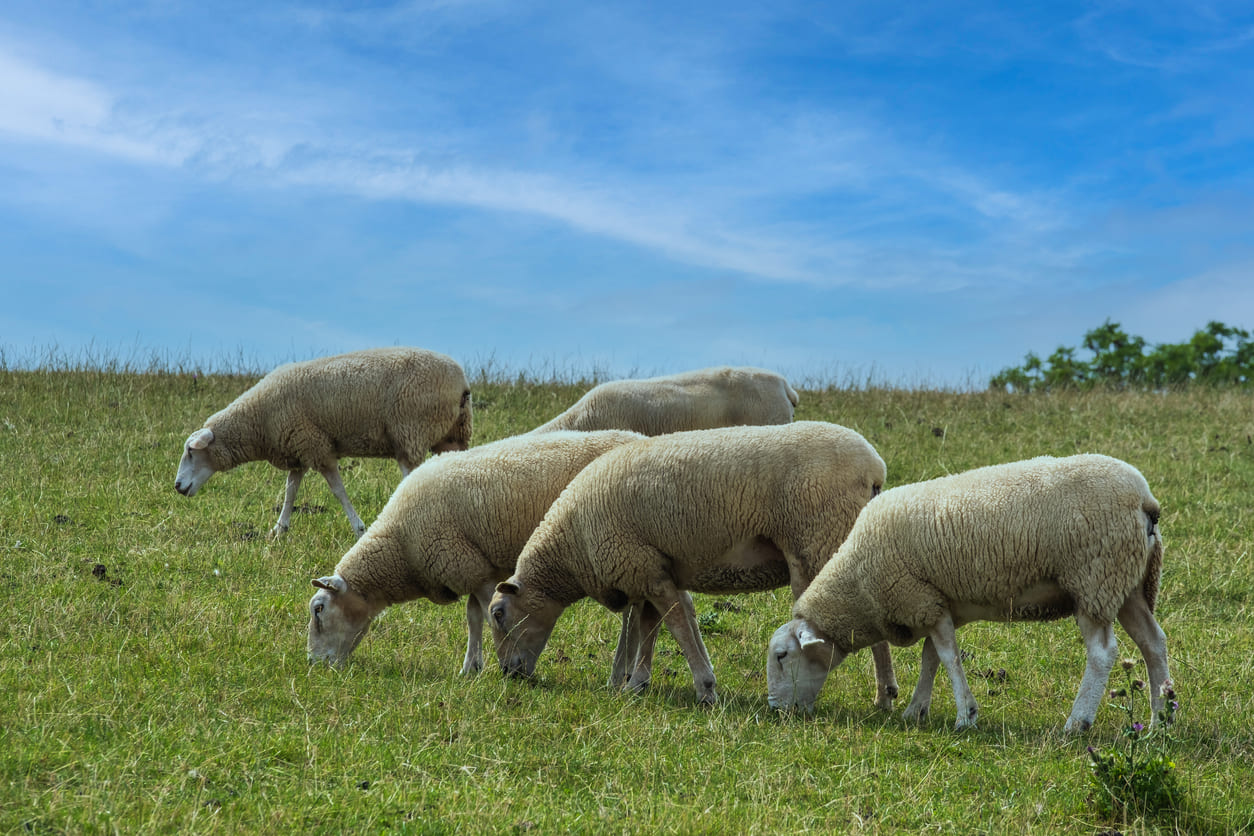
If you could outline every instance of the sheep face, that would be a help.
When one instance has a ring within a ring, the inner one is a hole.
[[[191,498],[216,471],[207,449],[214,439],[213,431],[206,427],[194,433],[187,439],[176,475],[175,488],[178,492]]]
[[[845,655],[831,642],[821,636],[803,619],[796,619],[781,626],[773,635],[768,646],[767,666],[768,702],[772,708],[780,710],[799,708],[807,712],[813,711],[817,696],[830,671],[840,664]]]
[[[516,577],[499,584],[489,606],[488,615],[499,662],[503,673],[509,676],[529,677],[533,675],[537,659],[544,648],[563,607],[538,591],[521,586]]]
[[[369,609],[363,596],[350,589],[346,581],[337,575],[312,580],[312,584],[318,589],[310,601],[310,619],[308,631],[307,655],[310,663],[324,661],[335,667],[343,665],[366,633],[371,620]]]

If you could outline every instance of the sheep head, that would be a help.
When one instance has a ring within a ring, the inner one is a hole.
[[[803,619],[796,619],[779,627],[769,641],[767,660],[768,701],[771,707],[780,710],[799,708],[807,712],[813,711],[817,696],[830,671],[840,664],[846,654]]]
[[[533,675],[537,659],[543,650],[559,616],[564,607],[532,586],[526,586],[516,575],[498,585],[489,606],[488,615],[499,662],[503,673],[509,676],[529,677]]]
[[[203,428],[193,433],[185,442],[183,454],[180,460],[176,475],[175,488],[178,492],[191,498],[217,470],[208,449],[214,440],[214,431],[208,428]]]
[[[307,654],[310,663],[324,661],[335,667],[343,665],[366,633],[374,614],[362,595],[352,590],[343,578],[335,575],[311,580],[318,590],[310,600],[310,620],[308,630]]]

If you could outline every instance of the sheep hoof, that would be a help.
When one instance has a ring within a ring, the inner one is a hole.
[[[270,531],[267,538],[273,541],[280,539],[288,530],[290,526],[278,524],[276,524]]]
[[[1090,720],[1083,719],[1069,718],[1064,727],[1064,734],[1073,734],[1084,733],[1090,730],[1092,723]]]
[[[929,711],[929,707],[925,706],[917,707],[912,705],[908,707],[903,714],[903,720],[922,724],[928,719]]]
[[[651,680],[648,678],[638,679],[628,679],[620,688],[624,693],[637,694],[642,694],[648,689]]]

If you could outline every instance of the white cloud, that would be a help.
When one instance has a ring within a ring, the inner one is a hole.
[[[132,160],[167,164],[178,161],[186,152],[167,144],[157,144],[129,134],[113,123],[116,100],[105,88],[88,80],[55,73],[22,59],[11,53],[0,51],[0,133],[19,140],[67,145]]]
[[[207,89],[139,91],[55,72],[0,50],[0,132],[26,141],[66,145],[127,161],[184,169],[195,177],[277,191],[293,186],[381,201],[465,207],[532,217],[664,255],[676,262],[771,281],[826,286],[959,288],[1067,280],[1068,271],[1082,270],[1097,248],[1080,235],[1066,192],[1036,189],[956,158],[943,142],[921,148],[852,103],[799,101],[774,104],[764,115],[740,100],[717,44],[688,63],[673,42],[659,61],[641,69],[636,93],[660,89],[665,81],[701,73],[689,91],[696,113],[657,110],[646,96],[619,105],[647,127],[622,145],[641,139],[640,160],[623,160],[578,134],[588,126],[546,121],[551,112],[540,106],[521,108],[523,125],[543,125],[543,132],[575,137],[550,153],[520,160],[501,139],[516,122],[423,120],[353,129],[354,120],[335,106],[353,97],[335,78],[309,79],[297,97],[289,87],[231,89],[249,76],[245,69]],[[420,17],[447,10],[438,2],[395,6],[393,13]],[[622,39],[611,38],[614,56],[647,58]],[[382,38],[376,18],[362,17],[361,22]],[[500,7],[486,2],[474,14],[494,15]],[[594,53],[596,41],[579,47]]]
[[[114,103],[107,93],[98,86],[84,80],[56,75],[0,50],[0,130],[26,138],[59,140],[89,131],[95,131],[109,116]]]

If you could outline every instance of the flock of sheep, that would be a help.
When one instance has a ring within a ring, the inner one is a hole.
[[[1074,615],[1087,649],[1086,671],[1064,729],[1081,732],[1091,727],[1118,653],[1112,624],[1118,620],[1145,658],[1155,718],[1171,685],[1164,634],[1153,615],[1162,561],[1159,507],[1141,473],[1121,460],[1091,454],[1002,464],[884,491],[886,464],[861,434],[828,422],[792,420],[799,395],[781,376],[761,369],[720,367],[671,376],[600,384],[556,418],[530,432],[471,449],[471,393],[461,366],[443,354],[390,347],[281,366],[208,420],[185,443],[174,487],[192,497],[213,473],[260,459],[288,472],[285,502],[271,536],[286,532],[302,476],[311,468],[323,474],[359,537],[330,575],[312,581],[308,659],[339,665],[347,660],[377,615],[390,605],[425,597],[441,605],[466,597],[467,644],[462,674],[483,668],[482,627],[488,621],[502,671],[529,677],[564,608],[588,596],[621,615],[621,631],[609,679],[610,688],[639,692],[649,685],[655,639],[664,622],[689,664],[699,701],[714,703],[716,681],[689,593],[731,594],[791,587],[794,618],[774,632],[767,653],[768,701],[773,708],[811,710],[828,673],[856,649],[872,648],[879,708],[890,709],[898,692],[889,647],[924,642],[920,677],[904,716],[915,721],[927,717],[936,670],[943,664],[954,691],[958,729],[975,724],[978,710],[962,669],[954,630],[971,621],[1042,621]],[[346,456],[395,458],[404,478],[373,524],[366,529],[344,490],[336,462]]]

